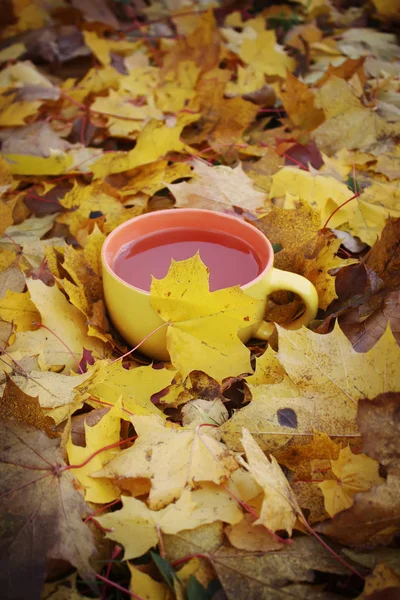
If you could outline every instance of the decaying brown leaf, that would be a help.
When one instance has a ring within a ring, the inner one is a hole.
[[[387,468],[389,472],[396,475],[400,475],[399,465],[400,453],[400,445],[399,441],[400,437],[400,393],[385,393],[377,396],[373,399],[362,399],[359,403],[357,417],[358,426],[362,435],[363,445],[363,450],[370,456],[374,458]]]
[[[44,433],[29,426],[2,420],[0,424],[1,514],[1,580],[3,592],[7,598],[18,600],[39,595],[44,579],[48,558],[55,558],[67,560],[78,569],[82,577],[89,582],[94,579],[94,570],[89,562],[95,550],[92,535],[87,525],[83,524],[82,519],[88,512],[88,508],[75,488],[73,475],[65,469],[57,440],[50,440]]]

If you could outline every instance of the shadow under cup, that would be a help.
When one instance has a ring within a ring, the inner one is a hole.
[[[266,273],[273,265],[273,250],[269,241],[258,229],[236,217],[217,212],[199,209],[169,209],[146,214],[134,218],[117,227],[107,238],[103,245],[102,252],[103,280],[105,299],[109,314],[115,326],[128,343],[134,347],[161,325],[163,321],[151,306],[149,292],[126,282],[117,275],[114,270],[115,259],[123,247],[147,235],[173,228],[190,228],[207,232],[211,230],[241,239],[250,247],[260,266],[260,274],[255,278],[241,287],[250,295],[260,300],[260,292],[259,288]],[[141,352],[159,360],[170,360],[166,347],[166,327],[152,335],[140,347]],[[239,336],[248,340],[252,332]],[[260,321],[264,317],[260,313]]]

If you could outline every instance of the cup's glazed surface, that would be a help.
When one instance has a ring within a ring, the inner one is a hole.
[[[305,305],[305,312],[300,318],[285,325],[286,328],[295,329],[307,324],[315,317],[318,307],[318,297],[314,286],[305,278],[299,275],[279,270],[273,267],[273,249],[268,239],[258,229],[236,217],[212,211],[188,208],[163,210],[145,214],[134,218],[117,227],[107,238],[103,245],[102,256],[103,284],[106,304],[110,316],[116,328],[132,347],[136,345],[164,323],[151,305],[149,292],[134,286],[121,279],[114,271],[114,261],[121,248],[139,238],[169,228],[184,227],[220,231],[240,238],[249,244],[261,265],[261,272],[256,278],[241,287],[247,294],[260,301],[258,320],[255,325],[240,331],[238,335],[246,343],[252,336],[265,339],[271,330],[271,326],[263,320],[268,295],[275,291],[282,290],[292,291],[300,296]],[[158,360],[169,360],[166,344],[166,326],[152,335],[141,345],[140,350],[148,356]]]

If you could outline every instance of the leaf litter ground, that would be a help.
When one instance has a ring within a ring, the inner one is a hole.
[[[155,2],[6,0],[3,4],[0,44],[0,188],[1,502],[2,506],[1,583],[6,598],[81,598],[198,599],[380,598],[400,595],[400,517],[399,430],[400,255],[399,48],[394,31],[399,22],[400,2],[340,3],[319,0],[263,7],[258,3]],[[100,251],[105,238],[118,224],[148,211],[197,207],[237,215],[262,231],[274,245],[276,267],[306,276],[317,288],[320,312],[307,330],[287,331],[281,325],[302,313],[298,298],[282,291],[269,299],[265,318],[274,324],[268,344],[240,342],[237,333],[256,310],[256,302],[238,288],[209,293],[207,271],[198,257],[177,264],[151,290],[152,304],[164,319],[171,364],[150,363],[139,349],[128,349],[108,318],[102,290]],[[186,279],[195,278],[198,290],[185,303],[180,300]]]

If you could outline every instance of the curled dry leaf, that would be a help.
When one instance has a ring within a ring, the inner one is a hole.
[[[302,516],[301,510],[298,504],[295,496],[275,457],[271,455],[269,460],[265,455],[247,429],[243,428],[242,438],[241,442],[245,450],[248,463],[248,468],[263,491],[264,497],[260,515],[258,519],[255,523],[257,525],[261,524],[274,532],[278,530],[286,530],[291,536],[293,527],[298,517]]]

